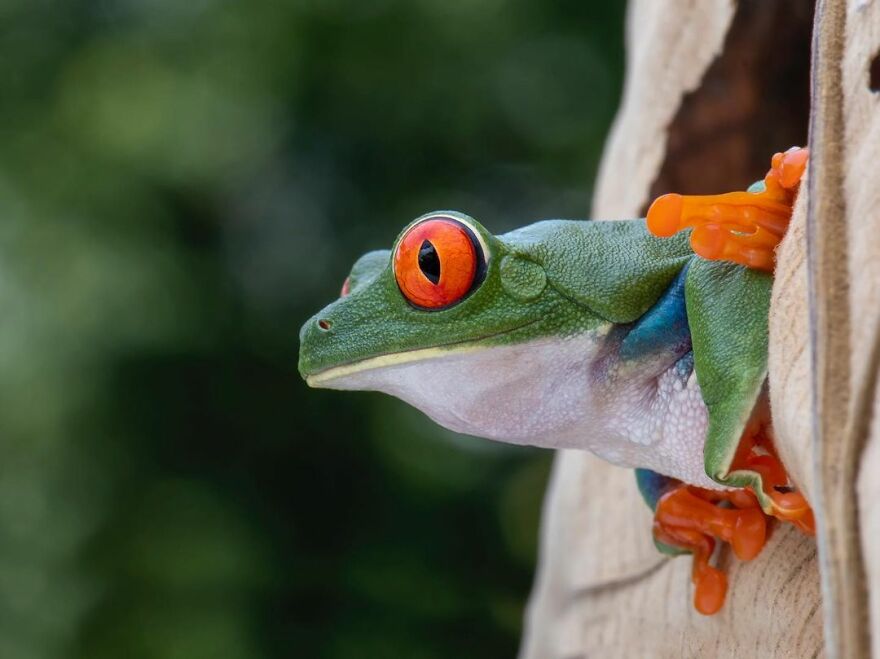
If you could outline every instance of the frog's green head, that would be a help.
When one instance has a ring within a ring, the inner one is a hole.
[[[472,218],[454,211],[432,212],[414,220],[401,233],[390,250],[373,251],[358,259],[343,287],[342,296],[306,322],[301,331],[300,371],[310,385],[334,387],[356,373],[430,358],[447,353],[529,340],[556,328],[559,319],[553,318],[548,281],[544,267],[515,246],[493,236]]]
[[[342,296],[307,321],[301,330],[300,371],[310,386],[343,389],[381,390],[409,401],[448,427],[478,432],[452,420],[466,414],[461,394],[474,404],[489,404],[476,390],[508,388],[519,378],[531,378],[530,391],[535,392],[535,370],[542,367],[536,345],[610,325],[558,290],[549,279],[537,234],[523,230],[496,238],[473,219],[460,213],[440,210],[417,218],[404,229],[389,251],[373,251],[358,259],[343,287]],[[513,351],[529,351],[530,357],[512,359]]]

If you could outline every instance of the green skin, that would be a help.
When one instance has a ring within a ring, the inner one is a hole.
[[[501,440],[555,447],[584,447],[619,465],[651,470],[670,477],[720,487],[752,487],[761,494],[760,476],[754,472],[729,470],[740,439],[762,393],[767,371],[768,317],[771,276],[736,265],[703,260],[692,253],[686,232],[664,240],[650,236],[643,220],[605,222],[545,221],[496,237],[466,215],[445,211],[420,217],[408,226],[440,214],[468,225],[485,249],[485,277],[462,301],[441,310],[420,309],[407,302],[397,285],[391,259],[399,237],[390,251],[370,252],[355,263],[350,275],[350,292],[316,314],[302,327],[299,371],[311,386],[382,390],[407,400],[452,429]],[[519,396],[510,409],[533,405],[519,418],[505,418],[505,396]],[[559,421],[574,399],[589,409],[573,421]],[[627,437],[626,419],[653,432]],[[535,433],[518,435],[512,428],[531,423],[538,416]],[[437,387],[439,402],[424,392],[427,383]],[[459,387],[468,387],[468,402],[455,397]],[[680,427],[682,431],[656,439],[664,429]],[[686,319],[685,327],[674,330],[677,314]],[[652,506],[659,495],[641,489]],[[771,501],[759,493],[761,506],[769,512]],[[657,390],[663,395],[651,405],[644,403]],[[694,459],[705,473],[691,476]],[[557,391],[565,392],[565,400],[554,400]],[[580,389],[590,389],[590,395],[580,399]],[[613,417],[615,424],[605,424],[603,415]],[[688,377],[689,363],[696,377]]]

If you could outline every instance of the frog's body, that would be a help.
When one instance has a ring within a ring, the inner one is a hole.
[[[649,469],[701,487],[722,487],[732,452],[760,392],[766,369],[766,319],[771,277],[736,265],[700,261],[689,248],[686,234],[663,240],[650,235],[643,220],[605,222],[545,221],[495,238],[465,215],[438,211],[417,220],[411,225],[446,217],[479,233],[479,242],[487,248],[484,280],[460,302],[439,311],[415,308],[398,289],[390,252],[371,253],[353,272],[350,294],[327,307],[303,328],[301,369],[311,385],[342,389],[377,390],[399,397],[451,430],[497,440],[555,448],[584,448],[617,465]],[[709,478],[704,455],[710,412],[698,383],[700,369],[720,403],[715,442],[723,449],[712,452]],[[712,361],[725,358],[725,345],[747,335],[735,369]]]
[[[585,448],[614,464],[636,469],[640,491],[655,511],[654,537],[663,551],[687,550],[694,554],[695,605],[703,614],[719,610],[727,585],[723,574],[709,564],[716,537],[731,543],[735,554],[746,561],[759,553],[767,535],[762,511],[811,530],[813,517],[802,495],[794,491],[767,437],[766,405],[759,405],[767,373],[768,323],[773,251],[785,230],[807,151],[796,149],[775,155],[770,173],[748,191],[710,197],[667,195],[655,201],[646,219],[609,222],[545,221],[496,237],[468,216],[448,210],[427,214],[406,227],[390,251],[371,252],[356,262],[339,298],[305,323],[301,333],[300,372],[313,387],[383,391],[408,402],[448,429],[497,440],[555,448]]]

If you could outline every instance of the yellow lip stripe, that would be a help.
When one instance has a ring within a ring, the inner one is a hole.
[[[451,347],[435,347],[377,356],[352,363],[330,368],[306,377],[307,384],[312,387],[319,386],[330,381],[365,371],[383,367],[395,366],[455,354],[462,354],[482,350],[484,346],[470,344]]]

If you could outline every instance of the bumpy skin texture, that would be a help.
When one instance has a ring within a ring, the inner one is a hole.
[[[423,387],[425,377],[405,371],[403,364],[439,363],[462,350],[483,354],[497,346],[554,346],[571,350],[577,337],[587,337],[583,350],[594,352],[587,363],[552,365],[560,371],[587,368],[597,389],[612,380],[624,380],[648,372],[653,378],[636,399],[654,395],[665,381],[670,391],[702,395],[708,415],[708,427],[702,441],[687,450],[704,451],[705,473],[718,484],[729,486],[753,485],[761,493],[759,477],[753,472],[728,473],[741,434],[760,394],[766,374],[768,310],[771,276],[736,265],[701,260],[689,247],[687,232],[660,239],[649,235],[644,220],[605,222],[545,221],[496,237],[466,215],[444,211],[417,218],[410,227],[430,216],[457,219],[473,231],[487,257],[483,278],[464,299],[446,308],[431,311],[414,307],[401,294],[391,265],[393,250],[369,253],[356,262],[349,278],[348,294],[326,307],[302,327],[299,370],[311,385],[353,389],[370,388],[388,391],[418,406],[440,421],[455,417],[456,410],[437,415],[406,396],[408,387]],[[618,461],[616,447],[584,443],[606,459],[633,467],[652,467],[649,444],[637,438],[644,446]],[[529,385],[527,375],[495,387],[492,396]],[[667,406],[656,412],[660,426],[679,408]],[[489,377],[485,359],[469,378]],[[634,417],[655,414],[655,405],[635,409]],[[472,433],[510,441],[524,441],[474,429]],[[525,361],[538,350],[523,353],[497,352]],[[382,386],[369,379],[373,371],[384,371]],[[498,371],[511,371],[515,364],[497,364]],[[468,426],[445,423],[454,429],[468,431]],[[543,438],[528,443],[554,446]],[[560,387],[577,405],[581,399]],[[699,385],[689,375],[694,368]],[[541,414],[540,400],[533,413]]]

